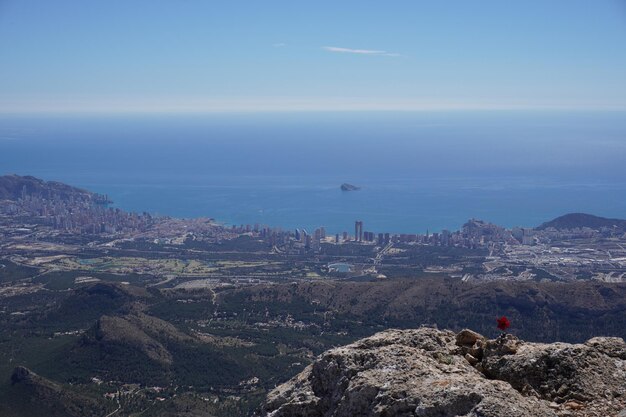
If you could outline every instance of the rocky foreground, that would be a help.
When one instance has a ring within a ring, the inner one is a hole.
[[[440,417],[455,416],[484,417],[571,416],[626,417],[626,344],[622,338],[597,337],[582,344],[541,344],[524,342],[509,334],[490,341],[472,330],[464,330],[457,334],[431,328],[422,328],[414,330],[388,330],[346,346],[327,351],[301,373],[272,391],[263,406],[262,415],[274,417],[301,417],[403,416]]]

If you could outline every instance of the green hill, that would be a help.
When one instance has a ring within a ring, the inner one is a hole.
[[[626,220],[606,218],[583,213],[571,213],[556,218],[542,224],[535,229],[539,230],[543,230],[551,227],[559,230],[579,228],[587,227],[592,229],[609,228],[616,227],[622,229],[626,229]]]

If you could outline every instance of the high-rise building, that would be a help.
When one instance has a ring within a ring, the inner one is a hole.
[[[355,241],[359,241],[359,242],[363,240],[363,222],[359,220],[358,219],[355,223]]]
[[[441,243],[443,246],[447,246],[450,245],[451,234],[449,230],[443,229],[441,232],[441,240],[440,238]]]

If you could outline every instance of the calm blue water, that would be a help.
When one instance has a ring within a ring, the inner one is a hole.
[[[331,232],[351,231],[356,218],[364,221],[365,231],[410,233],[459,228],[469,217],[481,218],[507,226],[533,226],[567,212],[586,212],[605,216],[626,218],[626,114],[622,112],[497,112],[222,114],[187,116],[0,116],[0,174],[10,173],[27,174],[68,183],[108,195],[123,209],[184,217],[209,216],[229,224],[265,224],[287,228],[324,226]],[[359,192],[341,192],[338,186],[345,181],[363,187]]]

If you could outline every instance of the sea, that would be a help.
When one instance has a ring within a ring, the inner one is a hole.
[[[532,227],[569,212],[582,212],[609,217],[626,218],[626,111],[543,110],[529,111],[458,111],[382,112],[285,112],[178,114],[0,114],[0,174],[28,175],[63,182],[110,196],[116,207],[132,211],[179,217],[210,217],[227,225],[256,224],[287,229],[325,227],[328,233],[352,232],[355,220],[362,220],[366,231],[398,233],[424,233],[458,229],[471,217],[507,226]],[[340,190],[341,183],[357,185],[361,190],[348,192]]]

